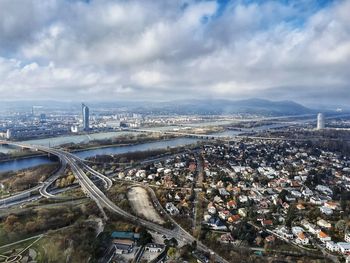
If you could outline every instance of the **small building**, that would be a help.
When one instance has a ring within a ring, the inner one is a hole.
[[[273,224],[272,220],[262,220],[261,223],[261,225],[265,227],[270,226],[274,225]]]
[[[346,232],[344,238],[345,241],[350,243],[350,232]]]
[[[234,242],[234,238],[232,237],[231,233],[227,233],[220,236],[220,242],[223,243],[232,243]]]
[[[215,230],[221,230],[226,231],[227,229],[226,225],[218,218],[212,218],[214,217],[210,218],[208,222],[207,223],[208,226]]]
[[[276,230],[275,230],[277,234],[278,234],[285,238],[289,239],[293,239],[293,235],[287,227],[283,226],[276,228]]]
[[[242,217],[246,217],[247,215],[247,209],[245,208],[239,208],[238,210],[238,214]]]
[[[321,206],[323,207],[320,207],[321,214],[322,213],[326,215],[332,215],[333,214],[333,210],[332,209],[325,206]]]
[[[227,209],[236,209],[237,205],[236,201],[232,200],[228,201],[226,205]]]
[[[135,243],[134,241],[126,239],[113,239],[113,243],[117,254],[124,254],[131,253],[133,250]]]
[[[145,250],[153,253],[159,253],[164,250],[165,246],[166,245],[154,243],[149,243],[145,246]]]
[[[248,197],[244,195],[240,195],[239,197],[239,201],[242,203],[244,203],[248,202]]]
[[[321,205],[322,203],[319,197],[312,196],[311,198],[310,196],[310,203],[317,205]]]
[[[178,209],[173,203],[169,202],[167,202],[165,207],[168,212],[172,215],[175,215],[179,214],[179,210]]]
[[[123,254],[130,253],[133,251],[136,241],[136,240],[140,238],[140,236],[138,233],[121,231],[113,231],[111,235],[116,251],[117,254]]]
[[[125,239],[136,240],[140,238],[140,234],[132,232],[122,231],[114,231],[113,233],[112,231],[111,237],[114,239]]]
[[[299,210],[305,210],[305,206],[303,204],[299,204],[295,207]]]
[[[350,243],[346,242],[338,242],[337,244],[339,248],[339,252],[341,252],[343,254],[349,254],[350,252]]]
[[[295,240],[297,244],[307,245],[309,243],[309,239],[307,238],[303,232],[299,232],[297,235],[297,236],[296,240]]]
[[[334,242],[332,241],[327,241],[326,243],[326,247],[329,251],[333,252],[337,252],[339,249],[338,245]]]
[[[227,221],[232,224],[238,223],[240,220],[240,216],[238,215],[232,215],[228,217]]]
[[[327,221],[323,219],[321,219],[317,221],[317,225],[324,228],[331,228],[331,224]]]
[[[320,231],[317,235],[317,236],[320,240],[320,241],[324,243],[328,241],[331,241],[331,239],[327,234],[322,231]]]
[[[298,235],[296,234],[300,234],[298,233],[303,232],[303,228],[298,226],[294,226],[296,227],[292,227],[292,233],[296,236]]]
[[[329,208],[333,210],[334,210],[338,209],[339,205],[337,202],[332,201],[329,201],[325,202],[324,206]]]

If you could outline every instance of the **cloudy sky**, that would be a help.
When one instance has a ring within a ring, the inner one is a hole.
[[[88,1],[68,0],[0,0],[0,99],[111,100],[146,100],[150,99],[161,100],[201,98],[219,98],[236,99],[253,97],[266,98],[274,100],[291,99],[308,105],[317,104],[350,104],[350,0],[329,1],[323,0],[256,0],[214,1],[168,0],[92,0]]]

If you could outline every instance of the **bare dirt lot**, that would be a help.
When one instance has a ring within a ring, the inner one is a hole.
[[[153,206],[147,192],[144,188],[136,186],[131,188],[130,189],[127,194],[128,199],[133,209],[138,215],[142,216],[147,219],[156,223],[162,224],[165,222],[164,221]]]

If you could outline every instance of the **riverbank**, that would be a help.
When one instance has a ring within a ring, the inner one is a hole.
[[[112,155],[126,153],[131,152],[144,151],[172,147],[183,146],[199,142],[201,140],[193,138],[188,138],[176,137],[176,138],[164,140],[158,140],[150,142],[130,145],[124,146],[116,145],[108,147],[100,147],[92,149],[88,149],[82,150],[75,152],[77,156],[83,159],[94,156],[99,155]],[[35,156],[30,158],[20,159],[0,163],[0,172],[12,171],[17,171],[23,169],[36,166],[42,164],[53,162],[46,156]]]
[[[183,137],[184,136],[167,135],[165,136],[160,136],[154,137],[156,136],[142,137],[137,137],[137,139],[131,140],[128,141],[130,142],[118,143],[111,143],[112,139],[107,140],[106,142],[101,140],[97,141],[93,141],[92,143],[86,144],[79,144],[79,148],[65,147],[65,145],[60,145],[68,151],[73,153],[78,152],[89,150],[101,149],[105,148],[114,147],[122,147],[135,145],[153,142],[158,141],[162,141],[169,140],[181,137]]]
[[[115,147],[125,147],[154,142],[172,140],[170,139],[180,138],[184,136],[166,135],[168,136],[152,137],[148,137],[143,140],[136,140],[131,143],[120,143],[98,144],[100,145],[95,144],[99,141],[93,141],[96,143],[90,144],[80,144],[78,149],[73,149],[69,147],[64,147],[67,145],[60,145],[67,151],[73,153],[77,153],[81,152],[94,150]],[[7,154],[3,154],[3,156],[8,156],[8,158],[4,158],[0,156],[0,166],[2,162],[3,163],[19,160],[22,160],[35,157],[46,157],[47,154],[30,151],[24,152],[17,151],[12,153]]]

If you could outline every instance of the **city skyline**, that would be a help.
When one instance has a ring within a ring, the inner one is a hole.
[[[90,263],[158,262],[171,263],[196,262],[206,263],[267,262],[329,263],[350,262],[350,0],[24,0],[0,0],[0,262],[53,262]]]
[[[11,1],[0,2],[0,89],[3,100],[42,99],[68,100],[72,98],[87,101],[94,99],[109,100],[116,98],[123,100],[160,100],[198,98],[222,98],[237,99],[257,97],[275,100],[293,100],[308,106],[321,106],[326,104],[345,105],[349,99],[349,76],[350,38],[349,21],[350,1],[135,1],[48,1],[44,4],[38,1]]]

